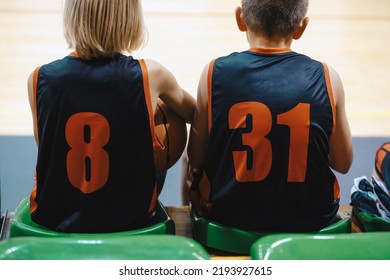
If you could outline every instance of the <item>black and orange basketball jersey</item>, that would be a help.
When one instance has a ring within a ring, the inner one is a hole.
[[[30,199],[32,220],[41,225],[54,230],[74,232],[104,232],[124,230],[144,226],[153,210],[156,203],[154,157],[154,127],[153,112],[151,107],[146,66],[143,60],[136,60],[129,56],[118,55],[111,59],[82,60],[74,54],[38,68],[34,74],[34,95],[36,110],[38,142],[38,151],[35,186]]]
[[[317,230],[327,225],[335,216],[338,210],[339,188],[337,180],[329,166],[329,143],[334,125],[335,113],[334,104],[327,66],[288,49],[277,52],[259,49],[246,51],[219,58],[210,64],[209,75],[209,140],[205,163],[205,171],[211,186],[209,200],[212,204],[212,215],[214,219],[223,223],[249,229],[298,231]]]

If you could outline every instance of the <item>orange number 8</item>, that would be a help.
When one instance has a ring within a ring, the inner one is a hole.
[[[84,112],[72,115],[67,122],[65,130],[65,136],[68,144],[71,148],[67,154],[66,163],[68,177],[71,184],[84,193],[91,193],[103,187],[106,183],[108,179],[109,169],[109,158],[108,153],[104,150],[104,146],[108,143],[110,132],[109,124],[105,117],[96,113]]]

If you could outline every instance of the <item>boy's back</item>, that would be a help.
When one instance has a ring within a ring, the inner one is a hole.
[[[207,155],[205,161],[205,171],[213,187],[209,199],[213,206],[212,211],[213,217],[223,223],[241,227],[268,230],[307,230],[309,226],[314,230],[322,228],[331,221],[338,209],[339,188],[337,180],[329,167],[328,159],[329,147],[326,143],[332,133],[334,117],[333,98],[327,79],[329,74],[325,65],[287,49],[274,52],[269,50],[255,49],[233,54],[216,60],[211,71],[210,99],[211,125]]]
[[[83,60],[73,55],[43,66],[36,73],[37,77],[36,100],[39,147],[39,159],[36,169],[37,183],[40,187],[32,198],[34,210],[31,218],[38,223],[52,229],[67,231],[114,231],[143,226],[148,220],[148,210],[155,201],[151,200],[155,185],[153,146],[151,132],[154,128],[150,127],[148,111],[141,67],[139,62],[130,57],[119,55],[113,59]],[[62,223],[64,228],[58,228]]]

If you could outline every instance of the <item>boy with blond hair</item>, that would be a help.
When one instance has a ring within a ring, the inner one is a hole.
[[[155,134],[154,114],[160,99],[187,122],[191,122],[195,106],[195,99],[181,89],[173,75],[157,61],[138,59],[123,54],[139,49],[145,42],[145,30],[141,2],[137,0],[65,0],[64,12],[65,39],[74,52],[64,58],[39,67],[31,74],[28,83],[29,98],[33,116],[34,132],[38,148],[35,185],[30,197],[31,217],[34,222],[52,230],[67,232],[107,232],[127,230],[147,226],[155,210],[158,193],[156,187],[155,152],[162,147]]]

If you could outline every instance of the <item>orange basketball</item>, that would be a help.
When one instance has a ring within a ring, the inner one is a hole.
[[[383,162],[390,152],[390,142],[388,142],[383,144],[376,150],[375,165],[376,171],[382,180],[383,180],[382,173],[383,173],[382,168],[383,167],[382,164]]]
[[[157,149],[154,155],[156,172],[160,172],[165,171],[175,164],[181,156],[187,143],[187,128],[185,120],[168,107],[166,104],[159,100],[154,118],[155,124],[155,130],[158,141],[163,145],[163,149]]]

